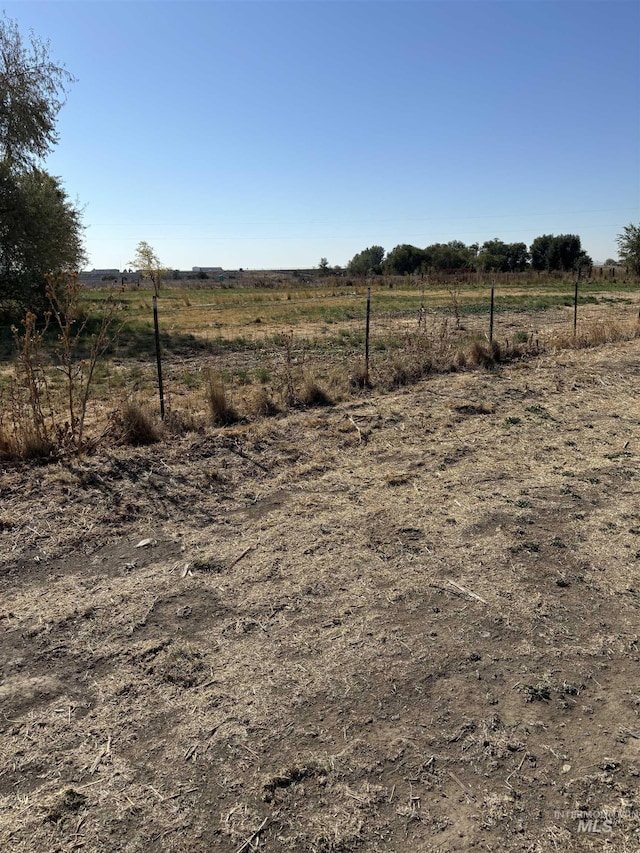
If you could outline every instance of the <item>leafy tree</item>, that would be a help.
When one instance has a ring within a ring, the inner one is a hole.
[[[486,271],[509,272],[521,271],[526,268],[529,256],[526,245],[522,243],[507,244],[497,238],[484,243],[479,252],[476,261],[478,268]]]
[[[467,268],[473,265],[475,258],[475,247],[466,246],[463,242],[455,240],[444,244],[438,243],[428,246],[425,250],[428,260],[429,265],[436,270],[457,270]]]
[[[391,274],[398,275],[414,274],[423,270],[424,267],[428,266],[428,256],[425,250],[421,249],[409,244],[402,244],[395,247],[388,255],[384,263],[385,271]]]
[[[634,273],[640,274],[640,225],[637,226],[632,223],[624,227],[623,232],[617,236],[616,240],[618,244],[620,257],[623,262],[632,269]]]
[[[0,306],[10,313],[21,313],[27,310],[40,310],[46,303],[46,274],[57,274],[66,269],[77,270],[86,259],[83,251],[81,213],[69,199],[58,179],[39,169],[13,170],[6,159],[0,161]]]
[[[326,275],[329,271],[329,265],[328,261],[326,257],[322,257],[319,262],[319,270],[321,275]]]
[[[579,269],[585,266],[592,266],[592,260],[581,247],[580,236],[567,234],[565,235],[543,235],[535,239],[530,247],[531,265],[533,269],[541,271],[567,271]]]
[[[46,304],[46,276],[77,269],[84,259],[81,236],[82,230],[80,211],[70,202],[58,178],[37,167],[37,160],[45,155],[57,141],[55,119],[64,102],[66,86],[73,79],[63,67],[53,62],[49,56],[49,45],[31,34],[29,44],[24,44],[16,23],[5,17],[0,20],[0,307],[11,313],[27,310],[37,311]]]
[[[355,255],[349,263],[348,270],[350,274],[364,276],[374,274],[381,274],[385,251],[383,247],[379,246],[372,246]]]
[[[31,33],[28,46],[24,43],[16,23],[5,16],[0,22],[0,154],[14,167],[21,168],[33,164],[35,158],[40,158],[50,151],[58,139],[55,124],[57,114],[65,102],[66,86],[74,80],[64,67],[53,62],[49,55],[49,43],[41,40]]]

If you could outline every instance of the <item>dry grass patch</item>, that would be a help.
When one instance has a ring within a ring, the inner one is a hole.
[[[227,426],[235,423],[240,419],[238,412],[228,396],[227,390],[222,380],[210,371],[207,376],[206,389],[206,394],[211,423],[215,426]]]
[[[125,402],[121,409],[116,414],[116,420],[117,428],[124,443],[133,446],[143,446],[159,442],[162,437],[162,428],[155,415],[141,402],[134,400],[130,400]]]

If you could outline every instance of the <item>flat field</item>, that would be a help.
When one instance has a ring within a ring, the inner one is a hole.
[[[0,849],[10,851],[343,851],[637,851],[640,846],[640,473],[639,340],[635,339],[583,349],[551,349],[490,368],[432,374],[408,386],[353,393],[332,406],[290,410],[223,428],[169,434],[152,447],[110,446],[84,458],[67,458],[45,465],[3,464],[0,487]],[[562,323],[570,322],[570,307],[557,306]]]

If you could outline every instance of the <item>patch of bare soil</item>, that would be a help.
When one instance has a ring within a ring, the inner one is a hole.
[[[572,351],[490,371],[437,376],[395,394],[369,394],[333,408],[296,412],[248,426],[174,439],[149,449],[111,451],[99,457],[42,467],[4,466],[0,476],[0,849],[4,851],[350,851],[636,851],[640,845],[640,551],[638,341],[589,351]]]

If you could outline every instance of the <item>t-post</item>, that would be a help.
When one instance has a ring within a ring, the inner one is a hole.
[[[366,315],[365,348],[365,384],[367,388],[369,385],[369,345],[370,323],[371,288],[369,286],[367,290]]]
[[[153,313],[154,319],[155,341],[156,356],[158,380],[161,418],[164,422],[165,416],[165,412],[163,388],[160,340],[157,301],[157,284],[154,282],[155,291],[153,297]]]
[[[495,284],[495,280],[492,280],[490,295],[490,316],[489,337],[489,341],[491,344],[493,340],[494,318],[494,300]]]

